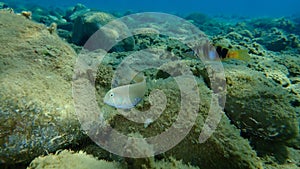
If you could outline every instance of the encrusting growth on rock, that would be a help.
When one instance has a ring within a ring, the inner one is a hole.
[[[56,32],[57,28],[57,24],[53,22],[48,28],[47,26],[47,28],[51,35],[52,34],[55,32]]]
[[[28,11],[23,11],[22,10],[21,15],[28,19],[32,19],[32,12]]]

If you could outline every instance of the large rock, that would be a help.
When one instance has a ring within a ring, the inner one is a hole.
[[[73,106],[71,85],[72,75],[72,65],[74,64],[76,54],[72,48],[64,42],[55,34],[51,34],[47,28],[43,25],[35,23],[23,17],[11,13],[1,12],[0,17],[0,94],[0,159],[1,163],[15,163],[27,161],[47,152],[52,152],[56,150],[79,140],[82,136]]]
[[[134,49],[135,43],[133,38],[130,32],[125,24],[121,22],[116,20],[112,24],[112,21],[117,18],[107,13],[101,12],[92,12],[88,12],[82,15],[78,16],[74,23],[72,34],[72,42],[79,46],[85,45],[86,48],[92,50],[100,48],[118,52],[123,51],[129,51]],[[95,39],[88,39],[96,32],[98,33],[92,37]],[[108,23],[110,23],[107,27],[102,27]],[[106,47],[110,45],[112,47]]]
[[[254,71],[242,65],[239,66],[235,65],[226,65],[227,85],[228,92],[225,109],[227,114],[234,123],[237,126],[252,137],[257,137],[265,140],[278,141],[286,141],[295,138],[299,132],[299,126],[295,108],[290,104],[293,100],[293,96],[286,90],[279,85],[275,83],[272,79],[265,76],[260,72]],[[278,70],[277,76],[282,76]],[[275,76],[273,71],[270,77]]]
[[[91,10],[84,5],[79,3],[77,4],[73,7],[68,8],[66,11],[65,18],[68,20],[66,21],[70,21],[73,22],[77,17],[86,13],[90,11]]]
[[[85,43],[90,37],[93,34],[102,26],[115,19],[112,15],[102,12],[88,12],[84,14],[79,16],[75,19],[74,24],[72,35],[72,42],[78,45],[84,45]]]
[[[240,131],[234,125],[230,124],[230,121],[218,105],[217,101],[212,101],[211,91],[201,76],[196,77],[201,103],[196,119],[193,118],[192,112],[197,99],[192,96],[188,97],[180,97],[180,90],[177,83],[170,75],[179,76],[186,67],[189,67],[195,75],[199,75],[205,73],[205,67],[197,61],[192,61],[184,60],[181,62],[176,62],[168,63],[165,67],[169,74],[158,71],[148,70],[145,74],[154,75],[147,78],[148,89],[149,89],[143,102],[137,105],[135,109],[142,110],[148,110],[153,102],[160,102],[164,98],[157,96],[152,102],[150,92],[156,89],[162,90],[168,100],[165,108],[159,118],[147,125],[133,122],[118,114],[118,110],[104,104],[99,100],[99,104],[108,118],[106,120],[110,122],[114,129],[125,135],[128,134],[141,135],[145,138],[158,135],[171,128],[171,124],[183,130],[190,125],[192,120],[196,120],[194,125],[191,130],[183,140],[165,153],[164,156],[170,156],[183,161],[202,168],[262,168],[262,162],[257,156],[255,151],[250,146],[248,141],[240,136]],[[217,128],[208,140],[201,144],[198,140],[210,108],[214,112],[221,113],[222,116]],[[99,76],[96,80],[96,84],[101,84],[95,88],[99,89],[100,98],[102,98],[103,91],[108,90],[106,83],[102,82],[106,80],[111,82],[111,79],[103,76]],[[176,142],[173,137],[179,137],[182,131],[168,137],[161,136],[161,145]],[[121,147],[140,146],[138,142],[129,142],[118,141],[112,146]],[[149,53],[144,52],[142,56],[149,56],[144,60],[146,64],[155,65],[156,63]],[[167,62],[170,56],[163,54],[158,49],[157,53],[158,59],[163,62]],[[181,107],[185,107],[181,115],[185,119],[185,123],[174,124],[178,117]],[[83,119],[90,123],[94,124],[95,128],[88,130],[92,132],[99,133],[96,123],[92,122],[94,120]],[[106,74],[111,74],[112,69],[108,66],[104,72],[109,72]],[[144,145],[143,148],[151,151],[151,145]],[[141,69],[143,65],[136,64],[134,68]],[[182,106],[179,100],[183,100],[188,105]],[[106,135],[110,136],[109,131]],[[189,80],[184,82],[188,84]],[[110,56],[114,54],[113,52]],[[100,86],[102,84],[106,85]]]
[[[93,36],[94,40],[92,40],[91,44],[87,44],[88,49],[106,48],[106,46],[113,45],[111,50],[120,52],[121,51],[129,51],[134,49],[135,43],[133,38],[130,33],[131,33],[123,22],[115,21],[108,26],[100,30],[99,29],[103,26],[117,18],[107,13],[102,12],[98,12],[92,11],[94,12],[88,12],[82,15],[78,16],[74,23],[72,34],[72,42],[79,46],[85,45],[88,39],[96,32],[98,34]],[[125,37],[128,36],[128,38]]]

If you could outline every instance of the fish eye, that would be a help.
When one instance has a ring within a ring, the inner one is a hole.
[[[110,97],[113,97],[114,95],[114,93],[110,93]]]

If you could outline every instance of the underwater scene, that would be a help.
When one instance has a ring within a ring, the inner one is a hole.
[[[294,0],[243,0],[216,1],[203,0],[145,1],[129,0],[125,1],[59,0],[46,1],[40,0],[0,0],[0,169],[179,169],[300,169],[300,1]]]

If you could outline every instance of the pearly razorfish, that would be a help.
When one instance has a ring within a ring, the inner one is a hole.
[[[106,94],[104,98],[104,103],[105,103],[116,108],[123,109],[131,109],[143,99],[146,89],[146,81],[145,77],[143,75],[139,76],[136,76],[135,80],[136,82],[137,83],[125,85],[110,89]]]

